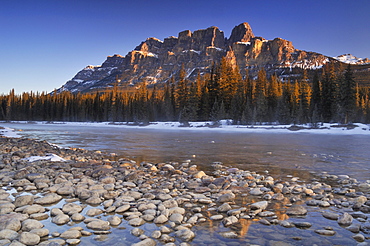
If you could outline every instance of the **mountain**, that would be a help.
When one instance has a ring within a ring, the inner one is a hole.
[[[250,76],[256,76],[258,71],[263,67],[269,75],[275,73],[283,78],[293,76],[302,69],[318,69],[328,62],[336,59],[315,52],[311,52],[295,49],[292,42],[279,38],[268,40],[254,35],[249,23],[243,23],[233,28],[230,37],[225,38],[224,32],[213,26],[206,29],[197,30],[193,32],[189,30],[180,32],[177,37],[171,36],[162,41],[156,38],[148,38],[125,56],[117,55],[110,56],[99,66],[88,66],[77,73],[74,77],[61,87],[57,91],[86,92],[97,90],[103,90],[117,84],[121,87],[129,87],[145,80],[149,84],[163,83],[172,77],[176,77],[183,65],[189,80],[195,80],[198,74],[203,74],[211,71],[213,64],[220,62],[221,58],[225,56],[240,68],[241,74],[245,75],[247,68]]]
[[[367,58],[359,58],[354,56],[350,54],[344,54],[333,58],[339,61],[344,63],[356,65],[369,64],[370,62],[370,60]]]

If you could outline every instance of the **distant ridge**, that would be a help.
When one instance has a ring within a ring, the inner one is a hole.
[[[58,92],[64,91],[77,92],[88,92],[96,90],[104,90],[116,84],[121,87],[129,87],[145,80],[149,85],[163,83],[173,76],[177,76],[180,69],[184,66],[188,80],[194,80],[200,74],[210,72],[213,64],[220,62],[221,58],[225,56],[240,68],[240,72],[244,76],[247,68],[250,76],[256,76],[259,69],[264,68],[269,75],[274,73],[283,78],[292,76],[303,69],[318,69],[330,61],[337,61],[346,63],[363,64],[370,62],[368,59],[361,59],[348,55],[339,56],[334,58],[326,56],[322,54],[295,49],[291,42],[280,38],[269,40],[254,35],[248,22],[234,27],[229,38],[225,38],[224,32],[213,26],[208,28],[194,31],[186,30],[179,33],[177,37],[171,36],[162,41],[156,38],[148,38],[125,56],[117,55],[110,56],[99,66],[88,66],[77,73],[74,77],[59,88]]]

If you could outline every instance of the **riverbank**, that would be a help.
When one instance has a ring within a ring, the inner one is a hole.
[[[370,126],[366,124],[356,123],[347,125],[341,124],[320,123],[315,127],[309,124],[299,125],[285,125],[271,124],[249,125],[232,125],[231,121],[223,120],[217,126],[212,122],[190,122],[186,125],[181,124],[178,122],[151,122],[147,124],[139,124],[123,122],[55,122],[57,121],[49,122],[44,122],[40,121],[38,122],[16,121],[9,123],[32,124],[41,124],[56,125],[77,126],[112,127],[123,128],[139,128],[163,130],[181,130],[204,131],[231,132],[243,132],[266,133],[287,133],[285,132],[298,133],[329,134],[358,135],[356,134],[370,135]],[[5,126],[7,122],[0,122]]]
[[[286,180],[277,180],[266,173],[262,174],[235,168],[229,168],[219,163],[212,163],[212,171],[207,174],[190,163],[138,163],[110,154],[80,149],[63,149],[43,141],[13,138],[0,138],[0,179],[2,187],[0,191],[0,245],[20,243],[27,245],[89,245],[93,244],[106,245],[206,245],[210,243],[217,245],[243,245],[247,244],[268,245],[276,245],[283,242],[287,245],[320,245],[341,244],[351,245],[363,242],[369,242],[370,184],[357,182],[354,178],[346,176],[336,176],[323,173],[314,181],[301,181],[297,178],[288,176]],[[253,227],[258,228],[258,234],[254,232]]]

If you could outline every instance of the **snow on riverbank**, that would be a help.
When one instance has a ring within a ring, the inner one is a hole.
[[[190,130],[226,132],[243,132],[266,133],[305,133],[328,134],[343,134],[350,135],[355,134],[370,135],[370,129],[369,125],[358,123],[351,125],[328,124],[328,123],[320,124],[318,128],[313,128],[309,125],[270,125],[266,124],[258,125],[231,125],[228,120],[223,120],[218,127],[212,125],[212,122],[190,122],[188,126],[183,126],[178,122],[152,122],[147,125],[140,125],[132,123],[118,122],[113,123],[111,122],[30,122],[22,121],[12,122],[10,123],[27,124],[38,124],[55,125],[78,126],[107,127],[144,129],[163,130]],[[5,127],[0,130],[0,134],[9,137],[18,137],[20,136],[9,128]],[[6,125],[5,121],[2,125]]]
[[[22,137],[19,134],[14,131],[15,130],[7,127],[1,127],[0,125],[0,136],[4,136],[10,138],[17,138]]]
[[[66,160],[59,156],[54,154],[46,154],[46,156],[33,156],[23,159],[29,162],[33,162],[41,160],[44,160],[54,162],[65,162]]]

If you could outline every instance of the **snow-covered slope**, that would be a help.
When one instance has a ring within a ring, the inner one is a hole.
[[[365,64],[370,63],[370,60],[367,58],[359,58],[354,56],[350,54],[344,54],[333,58],[344,63],[351,64]]]

